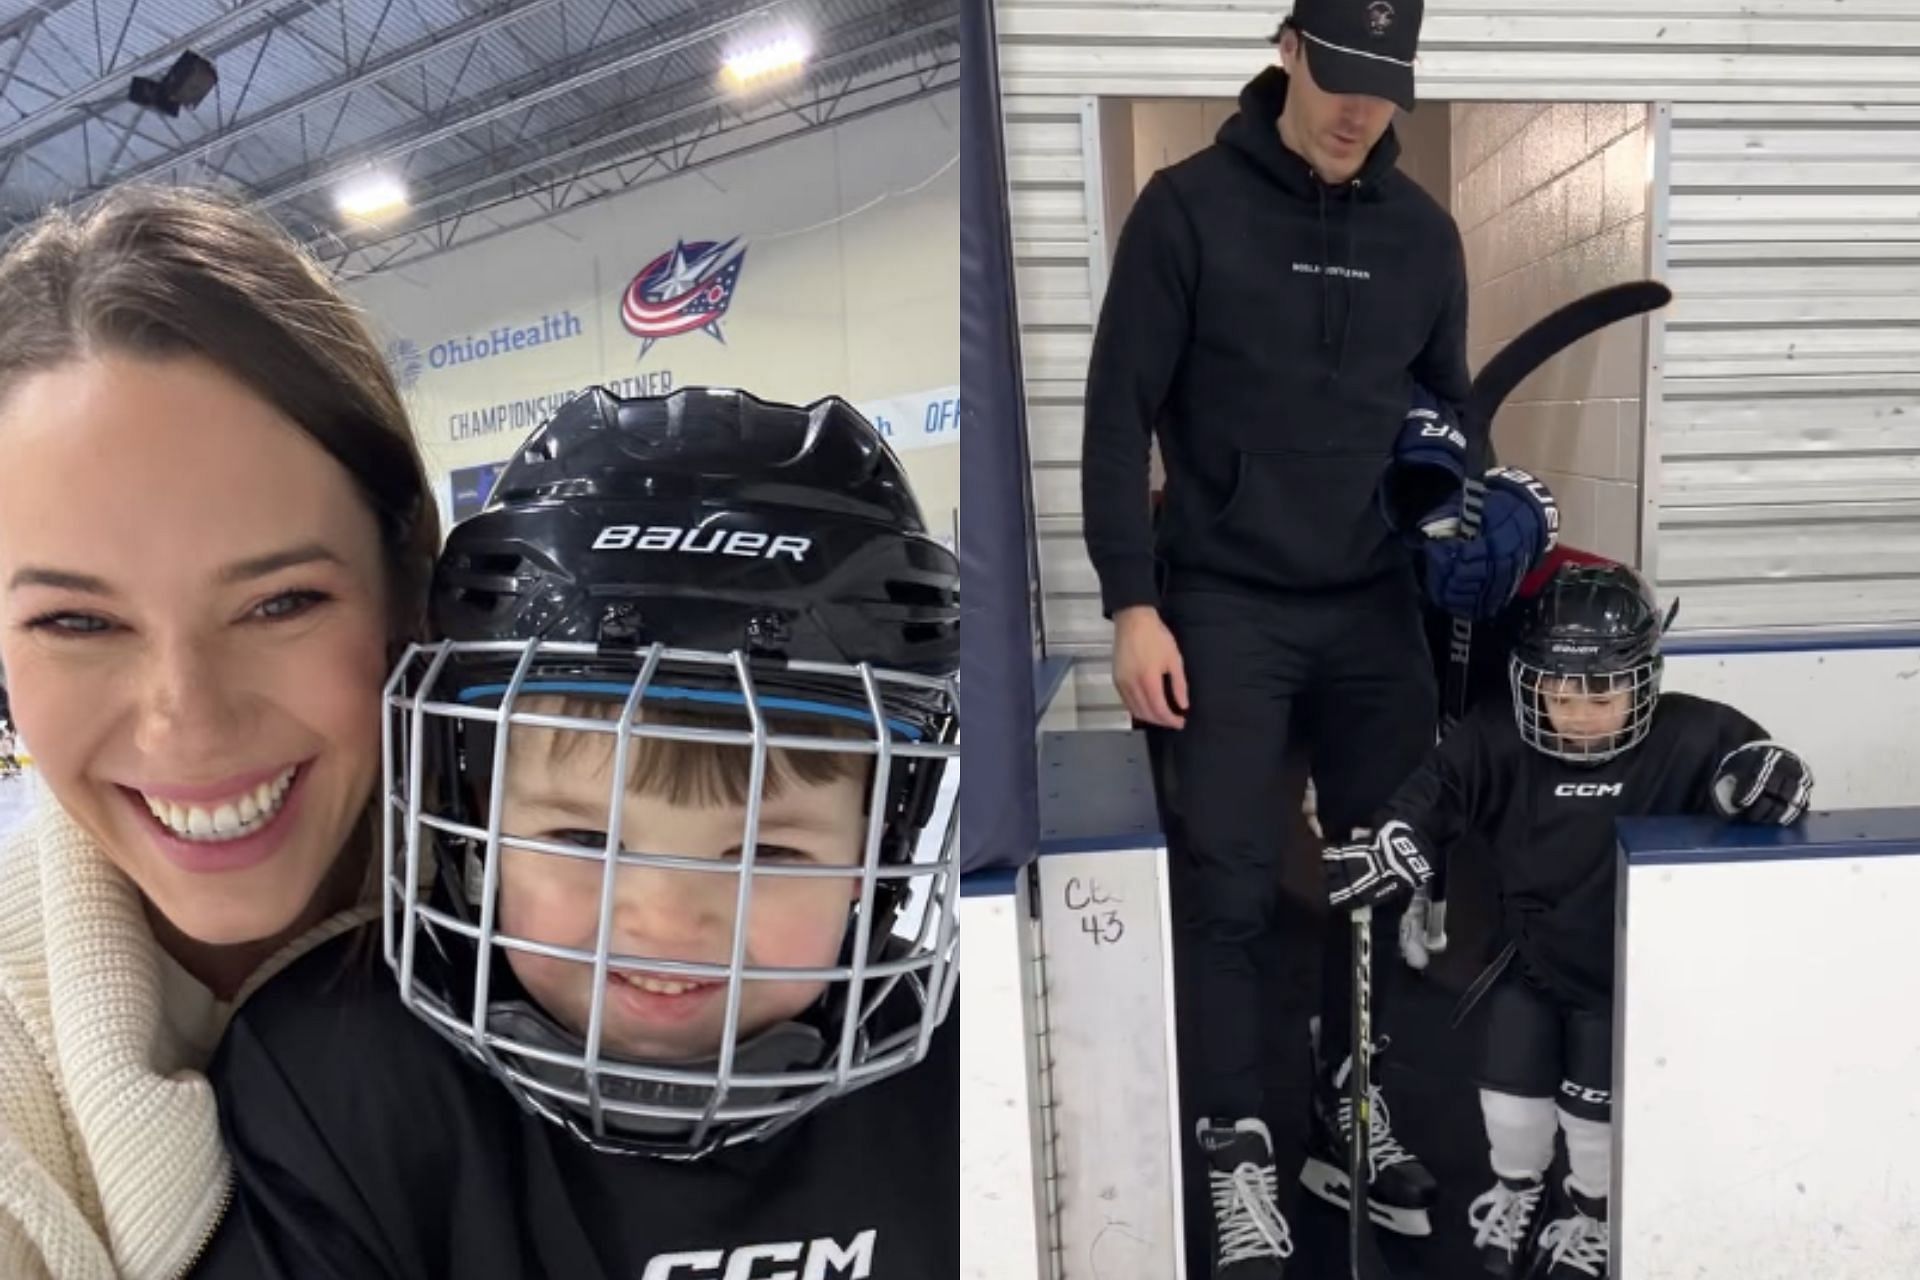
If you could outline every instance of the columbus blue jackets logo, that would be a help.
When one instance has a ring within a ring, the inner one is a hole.
[[[392,373],[402,390],[411,390],[417,383],[424,369],[422,354],[417,344],[410,339],[398,338],[387,345],[386,357]]]
[[[702,329],[724,344],[720,322],[730,308],[741,275],[746,248],[737,237],[726,241],[681,241],[646,265],[628,286],[621,306],[622,321],[629,332],[642,340],[641,359],[658,341]]]

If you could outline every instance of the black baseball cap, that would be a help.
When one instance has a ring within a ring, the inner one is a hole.
[[[1330,93],[1380,97],[1410,111],[1415,107],[1414,63],[1423,16],[1424,0],[1296,0],[1289,22],[1303,37],[1314,82]]]

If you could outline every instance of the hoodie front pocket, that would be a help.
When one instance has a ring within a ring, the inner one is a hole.
[[[1371,572],[1385,540],[1385,527],[1374,511],[1373,496],[1382,461],[1372,453],[1239,452],[1236,456],[1235,481],[1230,496],[1208,528],[1207,540],[1218,563],[1236,574],[1304,588],[1347,584]]]
[[[1235,452],[1234,477],[1225,503],[1206,524],[1209,532],[1229,520],[1241,502],[1248,485],[1248,454],[1244,452]]]

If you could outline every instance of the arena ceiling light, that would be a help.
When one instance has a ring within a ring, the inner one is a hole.
[[[786,35],[760,43],[741,47],[727,56],[724,66],[724,78],[736,87],[746,88],[795,71],[804,65],[810,53],[807,43],[798,35]]]
[[[405,188],[398,178],[388,174],[369,174],[346,182],[335,193],[336,208],[345,217],[368,222],[385,221],[405,211],[410,206]]]

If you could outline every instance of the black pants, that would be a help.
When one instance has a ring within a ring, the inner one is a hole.
[[[1560,1107],[1578,1117],[1604,1122],[1611,1120],[1612,1020],[1609,1011],[1583,1009],[1565,1004],[1527,982],[1515,964],[1502,974],[1484,998],[1484,1038],[1480,1082],[1485,1089],[1527,1098],[1554,1098]]]
[[[1270,923],[1279,892],[1282,836],[1293,820],[1280,809],[1290,726],[1302,711],[1322,828],[1332,840],[1366,824],[1434,743],[1436,684],[1410,572],[1360,589],[1308,596],[1172,589],[1161,611],[1180,646],[1189,689],[1188,721],[1182,730],[1156,730],[1156,788],[1169,838],[1173,902],[1192,979],[1182,985],[1194,994],[1191,1042],[1181,1044],[1182,1063],[1201,1114],[1227,1118],[1259,1114],[1262,1092],[1258,1066],[1265,1000],[1257,979],[1253,945]],[[1323,935],[1322,1041],[1330,1062],[1339,1063],[1351,1038],[1351,930],[1336,916]],[[1394,953],[1389,922],[1376,920],[1376,970]]]

